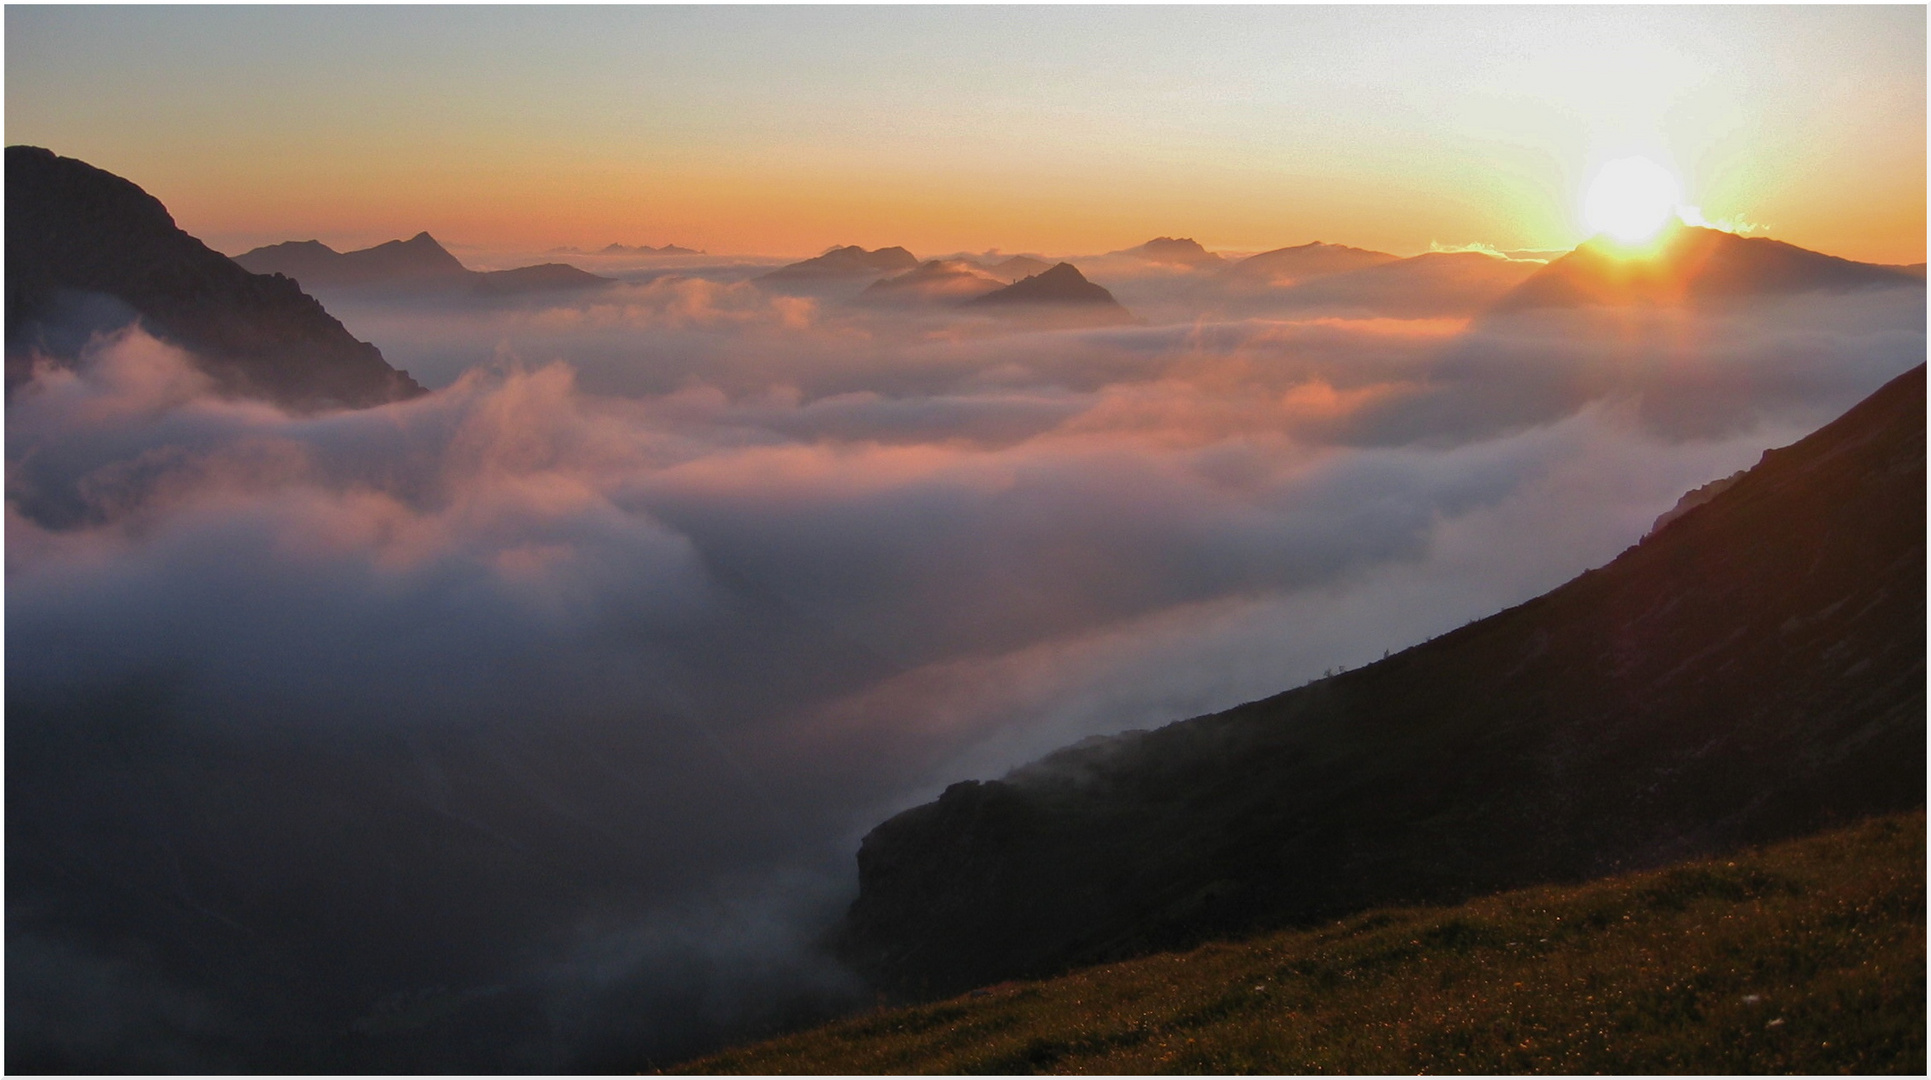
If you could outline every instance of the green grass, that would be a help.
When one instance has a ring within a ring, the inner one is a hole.
[[[1377,910],[1330,925],[1093,968],[1042,982],[1002,984],[945,1002],[879,1011],[689,1063],[676,1071],[707,1073],[1381,1073],[1459,1072],[1920,1073],[1926,1066],[1925,816],[1920,811],[1735,856],[1568,887],[1545,887],[1497,895],[1452,908]]]

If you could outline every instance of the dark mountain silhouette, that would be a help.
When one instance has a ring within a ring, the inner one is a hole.
[[[1263,252],[1231,264],[1222,273],[1231,281],[1280,286],[1290,285],[1315,278],[1362,269],[1396,261],[1399,257],[1388,253],[1317,242]]]
[[[764,280],[800,280],[881,276],[912,269],[919,264],[915,256],[902,247],[883,248],[870,251],[856,245],[834,248],[817,257],[788,265],[761,276]]]
[[[976,308],[1088,308],[1100,310],[1114,309],[1124,316],[1126,311],[1105,288],[1087,280],[1071,263],[1061,262],[1047,270],[968,301],[965,306]]]
[[[234,257],[234,262],[256,273],[281,273],[309,287],[337,287],[401,281],[463,280],[470,272],[426,231],[406,241],[396,240],[352,252],[337,252],[316,240],[293,241],[257,248]]]
[[[1672,508],[1657,517],[1651,527],[1650,534],[1659,531],[1678,518],[1713,499],[1748,474],[1746,470],[1740,470],[1728,476],[1709,482],[1684,494]]]
[[[487,296],[601,287],[612,280],[557,262],[500,271],[470,271],[425,231],[406,241],[398,240],[355,251],[337,252],[318,241],[293,241],[260,247],[234,257],[234,262],[257,273],[281,273],[310,288],[381,286],[436,290],[467,290]]]
[[[1141,245],[1110,254],[1117,256],[1130,256],[1153,262],[1191,267],[1213,267],[1223,264],[1221,256],[1208,251],[1191,238],[1163,237],[1155,238]]]
[[[930,260],[907,272],[873,282],[858,297],[859,302],[869,304],[910,304],[953,303],[979,296],[1006,287],[1006,283],[968,260]]]
[[[376,347],[355,339],[289,277],[253,274],[176,227],[164,206],[133,183],[84,163],[40,148],[14,145],[6,149],[6,300],[7,384],[9,391],[25,379],[35,354],[70,360],[89,331],[112,329],[137,316],[154,334],[184,346],[226,392],[266,398],[291,408],[361,407],[409,397],[425,391],[406,374],[389,367]],[[107,310],[89,298],[112,297]]]
[[[473,291],[483,295],[506,295],[599,288],[611,284],[614,279],[602,277],[564,263],[545,263],[498,271],[474,272]]]
[[[994,782],[965,782],[873,829],[858,852],[861,891],[837,939],[843,956],[887,990],[923,997],[1279,925],[1304,925],[1375,905],[1449,902],[1530,883],[1589,878],[1814,831],[1833,822],[1925,804],[1925,368],[1916,367],[1797,445],[1769,452],[1744,477],[1616,558],[1543,596],[1364,668],[1219,714],[1070,747]]]
[[[692,249],[672,244],[654,247],[648,245],[626,246],[619,243],[612,243],[598,251],[598,254],[613,255],[644,255],[659,256],[704,254],[702,250]]]
[[[1498,310],[1595,305],[1647,305],[1712,303],[1757,295],[1922,284],[1922,273],[1914,275],[1907,269],[1853,262],[1766,238],[1748,238],[1709,228],[1676,225],[1662,237],[1653,254],[1630,255],[1602,238],[1593,239],[1544,267],[1499,302]]]

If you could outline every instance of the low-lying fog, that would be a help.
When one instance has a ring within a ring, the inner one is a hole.
[[[604,291],[503,301],[321,293],[334,315],[435,391],[376,410],[303,417],[212,396],[181,354],[135,330],[94,341],[77,370],[45,369],[7,405],[8,1064],[61,1060],[104,1069],[345,1071],[640,1068],[870,1000],[814,943],[855,893],[855,844],[873,824],[963,778],[989,777],[1082,736],[1182,720],[1361,664],[1545,591],[1631,545],[1682,494],[1814,429],[1925,355],[1923,288],[1821,294],[1703,312],[1480,314],[1502,279],[1534,268],[1452,264],[1393,293],[1228,292],[1206,273],[1088,267],[1141,321],[1095,329],[1034,329],[952,311],[863,309],[835,288],[790,295],[751,279],[765,264],[685,257],[669,268],[640,260]]]

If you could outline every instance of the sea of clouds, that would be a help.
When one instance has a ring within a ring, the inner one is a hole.
[[[1816,428],[1925,355],[1922,287],[1817,295],[1721,309],[1483,315],[1465,280],[1392,308],[1376,297],[1233,298],[1172,271],[1106,279],[1141,318],[1124,326],[1041,329],[943,311],[884,312],[764,287],[736,265],[640,274],[591,294],[495,301],[324,295],[331,310],[434,392],[378,409],[303,416],[216,395],[185,353],[134,328],[94,338],[73,366],[44,365],[7,403],[8,1056],[12,1068],[460,1071],[640,1068],[869,1003],[869,993],[818,945],[856,889],[852,852],[869,827],[960,779],[995,776],[1070,741],[1214,711],[1364,663],[1545,591],[1631,545],[1678,496]]]

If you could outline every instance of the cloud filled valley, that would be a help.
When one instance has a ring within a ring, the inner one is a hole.
[[[1040,325],[947,308],[883,308],[758,281],[739,263],[632,274],[599,291],[484,300],[318,291],[331,313],[430,388],[428,395],[354,411],[300,413],[219,393],[182,350],[135,327],[95,336],[72,365],[40,364],[7,404],[9,980],[37,1003],[9,1009],[10,1047],[83,1068],[375,1070],[638,1068],[864,1002],[868,991],[815,945],[853,893],[852,850],[869,826],[960,778],[994,776],[1074,740],[1213,711],[1377,658],[1544,591],[1630,545],[1681,495],[1807,433],[1924,356],[1923,284],[1813,292],[1706,306],[1492,310],[1494,300],[1542,265],[1461,252],[1398,278],[1391,262],[1305,283],[1255,285],[1216,269],[1092,261],[1090,275],[1138,317],[1123,325]]]

